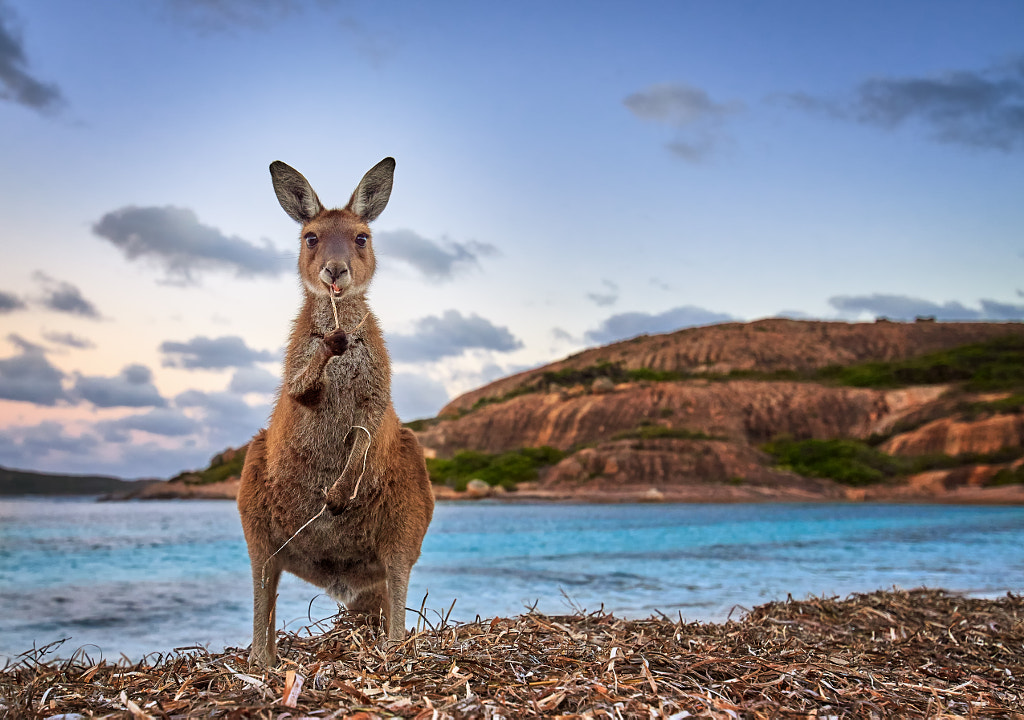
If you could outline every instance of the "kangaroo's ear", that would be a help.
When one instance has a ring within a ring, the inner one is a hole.
[[[387,157],[376,165],[366,173],[355,190],[346,208],[361,218],[364,222],[369,223],[376,219],[384,210],[389,200],[392,188],[394,171],[396,163],[393,158]]]
[[[270,171],[275,192],[282,207],[288,215],[298,223],[303,224],[311,220],[324,209],[316,194],[304,176],[293,168],[279,160],[270,164]]]

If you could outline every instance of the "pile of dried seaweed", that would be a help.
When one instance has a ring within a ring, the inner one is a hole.
[[[10,717],[95,716],[174,718],[182,717],[335,718],[485,718],[558,717],[633,718],[834,716],[853,717],[1021,717],[1024,706],[1024,596],[1011,595],[995,600],[969,599],[931,589],[771,603],[757,608],[741,620],[717,624],[674,622],[669,618],[631,621],[600,613],[555,617],[536,614],[418,630],[400,647],[386,651],[373,641],[370,630],[339,617],[332,626],[280,636],[281,663],[273,672],[249,667],[241,650],[215,654],[194,650],[138,663],[92,663],[86,658],[42,663],[37,653],[0,672],[0,713]]]

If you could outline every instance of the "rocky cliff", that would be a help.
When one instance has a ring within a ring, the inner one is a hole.
[[[429,456],[448,458],[464,450],[498,454],[522,447],[552,446],[567,453],[559,463],[543,470],[537,482],[520,487],[526,496],[611,499],[727,501],[765,499],[941,499],[942,494],[968,501],[1024,501],[1024,486],[1012,481],[994,488],[991,481],[998,473],[1017,472],[1020,464],[1012,449],[1024,447],[1024,414],[997,405],[1007,394],[972,395],[956,383],[883,388],[857,387],[807,379],[809,370],[867,362],[901,361],[1006,336],[1024,337],[1024,325],[1013,323],[830,323],[773,319],[745,324],[733,323],[640,338],[587,351],[551,365],[506,378],[455,399],[417,433]],[[779,467],[759,446],[780,436],[801,440],[869,440],[880,452],[897,457],[941,455],[948,468],[909,474],[869,488],[854,487],[822,477],[808,477]],[[982,466],[973,457],[1001,453],[1001,462]],[[592,379],[586,370],[598,367],[606,374]]]
[[[628,370],[646,369],[687,374],[727,375],[739,371],[773,372],[790,370],[795,371],[865,362],[902,360],[958,346],[981,342],[1011,334],[1024,335],[1024,327],[1019,323],[941,323],[931,322],[899,323],[895,322],[853,323],[806,321],[772,318],[749,323],[728,323],[684,330],[660,335],[646,335],[622,342],[587,350],[546,366],[504,378],[458,397],[441,410],[439,417],[452,416],[468,410],[483,399],[503,397],[537,381],[547,372],[586,368],[603,363],[618,363]]]

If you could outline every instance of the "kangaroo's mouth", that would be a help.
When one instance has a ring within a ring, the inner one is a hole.
[[[344,292],[344,288],[339,286],[337,283],[334,283],[329,286],[329,290],[331,295],[336,298],[340,298]]]

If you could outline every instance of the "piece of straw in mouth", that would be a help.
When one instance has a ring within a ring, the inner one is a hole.
[[[335,321],[336,329],[340,329],[340,321],[338,313],[336,295],[332,294],[331,297],[332,305],[332,309]],[[357,325],[350,330],[349,333],[353,333],[360,328],[369,316],[370,312],[367,311]],[[331,285],[332,289],[336,292],[340,292],[336,285]]]

